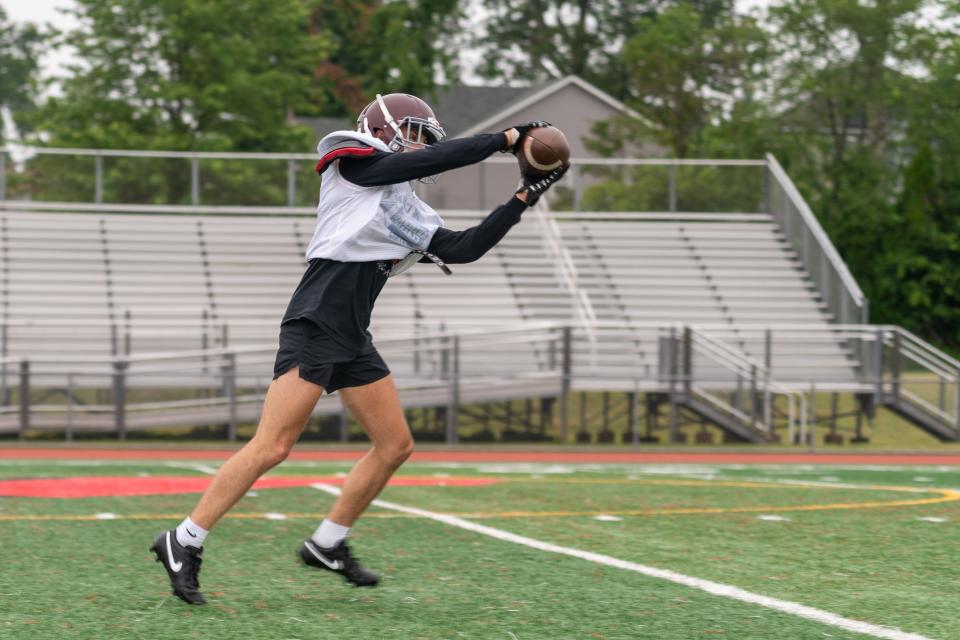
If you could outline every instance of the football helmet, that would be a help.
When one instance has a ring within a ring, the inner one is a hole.
[[[418,97],[402,93],[394,93],[384,96],[380,94],[362,110],[357,119],[357,131],[379,138],[394,151],[422,148],[425,144],[433,144],[444,139],[446,134],[430,106]]]

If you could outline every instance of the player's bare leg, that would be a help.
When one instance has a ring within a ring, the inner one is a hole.
[[[355,465],[346,478],[341,493],[329,514],[329,519],[345,526],[351,526],[379,493],[393,474],[409,457],[413,450],[414,443],[404,414],[392,375],[365,386],[341,389],[340,393],[345,405],[371,438],[373,446]]]
[[[191,519],[205,529],[210,530],[219,520],[250,488],[260,476],[283,461],[299,438],[311,413],[323,392],[322,387],[299,377],[298,369],[294,368],[273,381],[267,392],[261,417],[255,436],[220,467],[212,482],[191,514]]]
[[[328,516],[314,535],[301,546],[300,557],[308,565],[332,570],[340,574],[348,581],[358,586],[374,586],[379,580],[379,576],[361,565],[353,558],[346,544],[346,536],[353,524],[379,493],[399,466],[409,457],[413,449],[413,442],[392,376],[388,376],[365,386],[340,389],[344,404],[361,424],[372,440],[373,446],[353,468],[346,478],[342,490]]]
[[[200,568],[203,542],[210,528],[243,496],[261,475],[284,460],[299,437],[307,420],[323,390],[320,386],[301,379],[296,367],[273,381],[266,395],[262,416],[254,438],[222,465],[214,479],[189,517],[175,529],[158,534],[151,549],[167,571],[174,595],[191,604],[203,604],[207,601],[199,591],[198,573]]]

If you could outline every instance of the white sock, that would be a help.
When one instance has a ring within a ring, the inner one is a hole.
[[[176,529],[176,534],[177,542],[184,547],[189,546],[197,548],[202,548],[204,542],[209,532],[198,525],[188,516]]]
[[[340,525],[328,519],[324,519],[319,527],[311,537],[314,543],[323,548],[331,548],[337,545],[339,542],[347,537],[351,528]]]

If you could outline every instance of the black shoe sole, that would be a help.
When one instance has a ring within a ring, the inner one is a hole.
[[[205,605],[207,602],[200,593],[195,595],[200,598],[198,599],[191,600],[189,596],[183,594],[173,587],[171,581],[171,593],[186,603],[192,605],[198,606]],[[168,575],[168,581],[169,579],[169,571],[162,559],[162,552],[158,549],[156,539],[154,543],[149,549],[156,556],[155,561],[161,563]]]

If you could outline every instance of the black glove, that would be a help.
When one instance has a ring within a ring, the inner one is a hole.
[[[516,153],[520,149],[520,145],[528,132],[533,129],[542,127],[551,126],[549,122],[537,120],[509,127],[518,131],[519,135],[513,145],[504,150],[504,152]]]
[[[516,194],[526,193],[526,206],[531,207],[536,203],[540,196],[550,188],[550,186],[562,178],[569,168],[569,164],[562,165],[545,176],[537,178],[532,178],[524,176],[522,183]]]

